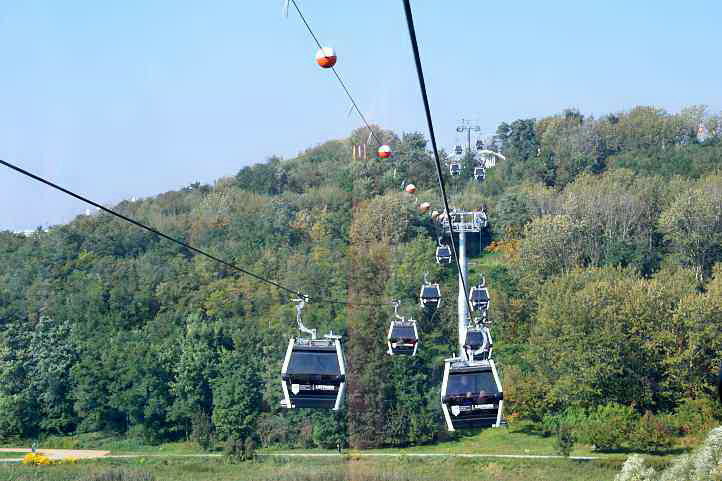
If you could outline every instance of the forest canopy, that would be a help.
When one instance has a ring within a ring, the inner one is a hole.
[[[289,337],[296,334],[295,310],[287,295],[103,213],[79,216],[72,222],[28,235],[0,232],[0,438],[106,431],[140,437],[151,442],[191,437],[205,446],[217,439],[256,437],[263,445],[334,446],[337,439],[356,447],[426,444],[447,437],[438,401],[444,358],[455,350],[455,270],[435,264],[437,228],[398,187],[405,181],[416,184],[418,202],[427,201],[441,211],[433,160],[422,133],[397,134],[374,126],[377,136],[399,153],[388,159],[352,156],[353,146],[367,141],[368,129],[356,129],[348,138],[326,142],[288,160],[273,156],[209,185],[194,183],[180,190],[114,206],[120,212],[239,265],[313,296],[363,302],[364,306],[312,303],[304,310],[304,322],[324,333],[331,330],[344,336],[350,389],[341,412],[282,410],[279,373]],[[674,114],[649,106],[594,118],[572,109],[541,119],[520,119],[499,125],[493,143],[508,159],[489,169],[483,184],[473,180],[474,158],[467,153],[460,176],[447,179],[452,205],[469,209],[487,206],[491,226],[472,245],[472,276],[483,270],[490,287],[496,358],[508,400],[507,418],[538,421],[571,408],[593,411],[614,401],[640,412],[674,413],[684,401],[709,399],[722,352],[722,118],[697,105]],[[383,343],[393,311],[383,300],[402,299],[402,312],[418,320],[422,345],[415,358],[388,357]],[[415,300],[425,274],[440,284],[447,301],[434,316],[423,313]]]

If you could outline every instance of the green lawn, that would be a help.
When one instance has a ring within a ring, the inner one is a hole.
[[[544,437],[530,430],[530,423],[520,423],[511,427],[507,427],[470,431],[461,434],[457,439],[430,445],[401,448],[390,448],[366,451],[371,453],[375,452],[384,453],[438,453],[463,454],[558,455],[554,449],[554,437]],[[576,444],[570,456],[591,456],[611,461],[623,462],[631,454],[627,452],[604,453],[594,451],[590,445]],[[690,449],[685,447],[674,450],[673,454],[668,453],[657,455],[644,453],[644,456],[657,462],[666,462],[674,456]]]
[[[0,459],[15,458],[20,458],[24,457],[27,453],[23,452],[0,452]]]

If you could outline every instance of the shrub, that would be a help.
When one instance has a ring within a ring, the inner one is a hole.
[[[191,436],[192,440],[198,443],[201,448],[207,451],[211,450],[214,444],[213,435],[213,426],[209,416],[201,412],[194,414],[191,421],[192,425]]]
[[[561,425],[565,425],[571,430],[573,434],[581,432],[583,427],[587,421],[588,417],[584,409],[576,407],[569,407],[561,413],[552,415],[552,414],[545,415],[541,424],[541,430],[543,435],[546,436],[556,435]]]
[[[52,464],[51,460],[46,456],[42,454],[38,453],[28,453],[23,457],[22,463],[26,465],[47,465]]]
[[[563,422],[558,426],[554,445],[556,452],[563,456],[568,457],[572,451],[575,441],[573,431],[571,426]]]
[[[685,399],[677,408],[673,417],[673,427],[677,430],[679,434],[686,435],[705,432],[717,425],[720,418],[719,408],[716,401],[708,398],[702,398],[698,399]]]
[[[244,447],[242,442],[238,437],[230,436],[225,440],[223,452],[226,461],[232,463],[240,462],[244,460]]]
[[[256,441],[250,436],[245,439],[244,444],[244,459],[248,461],[253,460],[255,456],[256,448]]]
[[[562,416],[559,414],[545,414],[541,422],[540,426],[543,437],[548,437],[556,433],[561,423]]]
[[[656,451],[670,448],[673,443],[672,435],[670,427],[665,424],[662,419],[657,417],[648,410],[638,421],[636,427],[631,436],[631,447],[644,451]]]
[[[547,393],[550,385],[534,376],[524,375],[520,369],[515,366],[511,366],[505,370],[504,377],[508,381],[504,384],[509,386],[507,393],[505,390],[505,408],[508,400],[508,406],[511,413],[516,417],[530,420],[534,422],[541,422],[550,409]]]
[[[627,441],[634,430],[638,419],[638,415],[633,408],[615,403],[610,403],[603,406],[599,406],[595,411],[591,412],[585,423],[579,429],[581,439],[590,444],[594,445],[595,449],[600,451],[618,449]]]

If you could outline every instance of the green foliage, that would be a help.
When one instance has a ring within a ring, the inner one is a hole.
[[[714,263],[722,259],[722,217],[720,213],[722,209],[722,175],[717,174],[704,179],[690,192],[685,192],[678,195],[669,208],[662,213],[659,220],[660,227],[670,240],[678,255],[694,268],[700,283],[708,276]]]
[[[655,415],[647,410],[644,415],[640,417],[635,428],[631,434],[630,445],[635,449],[648,452],[652,452],[670,448],[673,444],[671,428],[665,421],[665,419]]]
[[[697,435],[700,433],[706,432],[713,427],[720,424],[722,417],[722,411],[717,400],[706,397],[698,399],[686,399],[677,406],[673,415],[669,416],[669,421],[672,427],[681,435]]]
[[[447,435],[437,402],[445,358],[455,351],[455,270],[437,265],[432,257],[439,229],[415,204],[427,201],[440,211],[432,156],[421,133],[394,134],[373,125],[374,132],[396,152],[390,160],[377,159],[370,144],[367,158],[352,158],[352,146],[368,143],[368,128],[357,129],[346,139],[326,142],[287,160],[274,157],[207,186],[195,183],[180,190],[116,206],[119,211],[249,269],[317,297],[348,299],[377,307],[311,303],[303,313],[308,325],[343,335],[348,364],[348,409],[337,413],[284,412],[279,406],[278,377],[289,336],[296,334],[293,307],[282,293],[102,213],[26,236],[0,231],[0,437],[38,437],[106,431],[138,444],[191,438],[209,450],[217,441],[257,439],[262,446],[335,447],[336,440],[353,447],[398,446],[433,443]],[[488,209],[492,225],[479,240],[469,235],[472,277],[483,271],[491,287],[493,331],[510,422],[525,418],[544,423],[550,435],[567,422],[576,433],[583,420],[570,412],[591,412],[611,402],[663,415],[678,410],[678,432],[688,435],[718,416],[691,404],[709,398],[722,357],[722,288],[719,185],[720,119],[696,108],[674,115],[655,108],[642,107],[597,119],[569,110],[539,120],[522,119],[500,125],[495,140],[506,156],[480,185],[471,179],[472,156],[465,156],[463,175],[449,181],[453,206]],[[414,359],[388,358],[383,342],[392,312],[384,301],[401,298],[403,314],[418,320],[422,342]],[[433,316],[418,309],[416,299],[425,272],[441,286],[444,304]],[[696,139],[696,124],[708,123],[709,138]],[[416,199],[401,192],[402,182],[417,185]],[[483,250],[493,240],[494,252]]]
[[[260,368],[259,361],[260,357],[252,339],[244,339],[244,342],[237,344],[233,350],[222,352],[220,357],[219,376],[212,381],[213,399],[212,418],[216,431],[221,438],[229,437],[239,439],[248,438],[253,434],[257,418],[261,411],[263,386],[259,374]]]
[[[568,457],[573,449],[575,440],[572,426],[562,422],[557,428],[554,445],[556,452],[563,456]]]
[[[632,407],[611,403],[607,403],[590,412],[588,417],[580,429],[580,440],[593,445],[597,451],[605,451],[618,449],[627,444],[638,423],[639,417]]]

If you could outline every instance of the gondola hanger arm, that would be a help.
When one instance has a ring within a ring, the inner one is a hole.
[[[297,298],[292,301],[296,302],[297,322],[299,330],[304,333],[310,334],[314,341],[317,337],[317,333],[316,329],[312,329],[306,328],[302,321],[302,317],[301,312],[305,305],[308,300],[307,296],[306,298]]]

